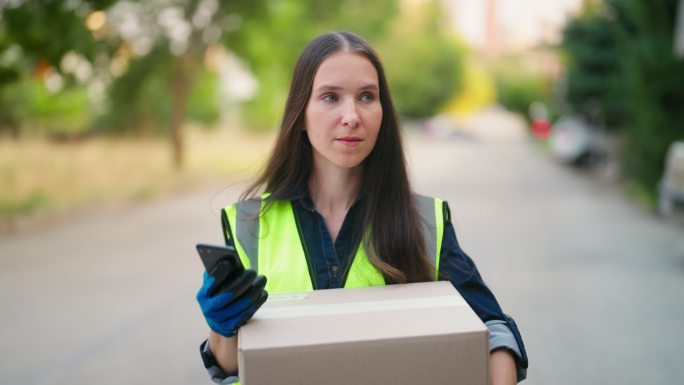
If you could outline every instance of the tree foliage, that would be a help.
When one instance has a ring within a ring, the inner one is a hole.
[[[315,35],[332,30],[346,30],[359,33],[382,51],[399,111],[408,117],[424,117],[433,113],[458,89],[461,53],[441,24],[439,4],[435,1],[421,2],[421,12],[407,13],[399,0],[333,0],[329,1],[207,0],[47,0],[41,1],[15,0],[10,3],[0,3],[0,125],[16,130],[34,123],[47,128],[50,122],[74,126],[64,132],[79,130],[140,135],[162,133],[171,137],[176,165],[182,164],[183,135],[181,128],[184,121],[194,119],[207,123],[216,122],[220,106],[215,96],[220,82],[207,64],[210,51],[221,45],[246,62],[259,83],[256,96],[239,107],[248,127],[271,128],[276,126],[281,114],[295,61],[300,51]],[[42,84],[50,91],[39,96],[32,87]],[[75,61],[87,68],[79,73],[72,68]],[[59,81],[58,86],[50,87],[51,80]],[[47,119],[37,119],[37,110]]]
[[[435,2],[427,2],[404,14],[394,22],[393,30],[380,45],[379,49],[384,61],[397,110],[400,115],[410,118],[417,119],[429,117],[437,113],[458,91],[462,83],[463,61],[463,51],[446,29],[441,18],[442,13],[439,4]]]
[[[626,140],[623,150],[623,170],[626,177],[654,194],[661,173],[667,148],[672,141],[684,137],[684,111],[681,107],[684,103],[684,60],[675,57],[673,50],[673,38],[678,0],[608,0],[601,6],[585,7],[585,12],[566,27],[563,46],[569,56],[568,97],[571,104],[581,113],[588,101],[594,102],[602,113],[609,128],[620,131]]]
[[[316,35],[333,30],[348,30],[359,34],[372,42],[377,41],[387,33],[388,26],[398,12],[398,2],[394,0],[380,0],[371,2],[363,0],[334,0],[323,2],[312,0],[305,0],[296,2],[270,2],[265,14],[259,18],[244,18],[240,29],[225,35],[227,47],[248,61],[251,70],[259,80],[259,87],[256,97],[244,105],[244,115],[250,127],[271,128],[275,126],[280,118],[294,65],[299,54],[306,44]]]
[[[569,60],[567,72],[567,100],[583,115],[591,115],[590,120],[599,120],[606,123],[608,127],[615,127],[624,121],[624,107],[621,100],[617,97],[621,54],[620,50],[621,32],[617,23],[609,22],[608,17],[601,9],[591,7],[580,17],[568,24],[563,33],[564,39],[563,45]],[[596,106],[601,106],[600,111],[596,111]]]
[[[35,62],[43,61],[59,70],[59,64],[65,54],[71,51],[76,52],[93,61],[97,52],[104,47],[95,39],[85,25],[85,18],[93,11],[105,9],[112,4],[115,0],[84,0],[76,1],[44,0],[42,1],[20,1],[14,6],[10,4],[0,6],[0,16],[2,35],[0,42],[3,48],[8,48],[14,45],[20,47],[25,58],[30,62]]]
[[[73,76],[62,72],[61,60],[69,53],[76,54],[92,62],[98,52],[105,50],[106,46],[95,40],[85,25],[85,19],[91,12],[105,8],[112,4],[114,0],[88,0],[67,2],[58,0],[46,0],[42,1],[17,1],[0,4],[0,107],[0,134],[8,130],[18,135],[22,121],[31,116],[43,116],[40,112],[51,111],[54,118],[61,110],[67,115],[75,115],[74,107],[85,105],[74,98],[75,93],[83,95],[82,91],[67,90],[53,98],[56,102],[52,105],[44,98],[32,99],[30,95],[41,95],[32,77],[42,78],[51,70],[65,75],[66,82],[73,83]]]

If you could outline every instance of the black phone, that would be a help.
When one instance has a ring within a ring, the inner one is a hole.
[[[208,273],[216,277],[217,282],[221,282],[229,275],[236,271],[240,272],[244,270],[244,268],[234,247],[230,246],[204,244],[199,244],[195,245],[204,266]]]

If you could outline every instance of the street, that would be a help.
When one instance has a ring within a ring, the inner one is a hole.
[[[681,355],[684,334],[678,326],[684,315],[684,227],[662,220],[629,202],[615,185],[593,179],[558,164],[522,134],[519,121],[494,110],[456,135],[424,136],[412,131],[405,139],[415,191],[448,200],[460,245],[474,260],[505,311],[517,320],[531,361],[526,385],[598,384],[675,384],[684,380],[684,360]],[[206,337],[207,329],[194,296],[201,283],[202,266],[193,247],[198,242],[221,243],[219,208],[235,200],[245,184],[228,182],[125,208],[110,208],[60,224],[41,227],[30,233],[0,237],[0,383],[10,385],[99,384],[210,384],[198,354],[199,343]]]

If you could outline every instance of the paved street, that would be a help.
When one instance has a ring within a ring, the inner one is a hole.
[[[416,191],[448,199],[460,244],[474,259],[505,310],[515,318],[522,331],[531,360],[526,385],[600,384],[676,384],[684,379],[684,333],[680,326],[684,315],[684,227],[664,222],[626,201],[622,193],[608,183],[597,181],[550,161],[540,149],[527,142],[515,120],[493,112],[468,125],[461,134],[426,137],[414,133],[408,136],[409,154]],[[17,236],[0,238],[0,383],[9,385],[80,384],[210,384],[196,351],[207,330],[193,296],[201,281],[202,266],[193,249],[196,242],[221,242],[218,209],[238,196],[240,184],[206,188],[166,197],[150,204],[121,209],[111,209]]]

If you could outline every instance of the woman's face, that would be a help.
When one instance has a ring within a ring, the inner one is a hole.
[[[305,118],[305,129],[313,148],[313,159],[316,167],[326,169],[331,167],[348,169],[358,167],[373,149],[379,132],[383,113],[380,101],[378,78],[376,70],[369,60],[358,54],[340,52],[329,57],[322,62],[314,78],[311,96],[306,107]]]

